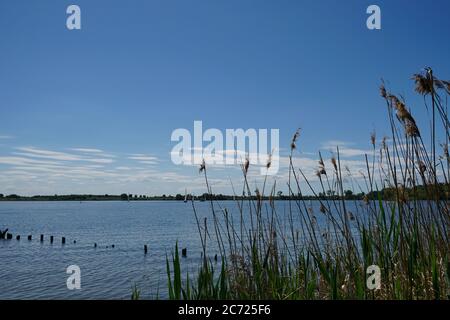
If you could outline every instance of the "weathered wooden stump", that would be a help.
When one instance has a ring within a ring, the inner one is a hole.
[[[66,242],[66,238],[64,237],[62,237],[62,244],[65,244]]]
[[[44,236],[42,233],[40,236],[40,242],[43,242],[44,240]]]
[[[16,238],[16,240],[20,240],[20,235],[17,235]]]
[[[144,253],[147,254],[148,250],[148,249],[147,245],[144,245]]]
[[[183,248],[182,251],[182,257],[187,257],[187,248]]]
[[[11,240],[13,236],[11,233],[7,233],[6,238],[7,240]]]
[[[28,240],[31,241],[32,239],[32,235],[28,235]]]
[[[10,229],[6,229],[3,231],[4,230],[0,230],[0,239],[6,239],[6,237],[7,231]]]
[[[54,239],[54,236],[50,236],[50,243],[53,243]]]

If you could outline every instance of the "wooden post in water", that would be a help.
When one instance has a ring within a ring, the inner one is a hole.
[[[94,243],[94,248],[97,248],[97,243]]]
[[[28,235],[28,240],[31,241],[32,239],[32,235]]]
[[[43,242],[44,240],[44,236],[42,233],[40,236],[40,242]]]
[[[62,244],[65,244],[66,240],[65,237],[62,237]]]
[[[182,257],[186,257],[187,255],[187,248],[183,248],[182,251]]]
[[[0,230],[0,239],[6,239],[6,237],[7,231],[10,229],[5,229],[7,230],[2,231],[4,230]]]
[[[6,238],[7,240],[11,240],[13,236],[11,233],[7,233]]]
[[[147,245],[144,245],[144,253],[147,254],[148,250],[148,249]]]
[[[54,239],[54,236],[50,236],[50,243],[53,243]]]
[[[16,240],[20,240],[20,235],[17,235],[16,238]]]

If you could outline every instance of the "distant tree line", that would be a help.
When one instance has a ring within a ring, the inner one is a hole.
[[[107,194],[101,195],[84,194],[58,195],[46,195],[22,196],[15,194],[5,195],[0,193],[0,201],[153,201],[165,201],[163,200],[175,201],[192,200],[192,199],[201,201],[212,200],[232,200],[247,199],[250,197],[243,195],[240,196],[236,195],[212,194],[205,193],[201,195],[181,195],[183,194],[152,196],[124,193],[120,195],[111,195]],[[399,198],[402,200],[425,200],[429,198],[438,196],[441,200],[449,200],[449,186],[444,184],[439,184],[434,187],[432,186],[417,186],[414,188],[404,188],[400,195],[397,188],[385,188],[379,191],[370,192],[366,194],[363,192],[355,194],[350,190],[344,191],[344,200],[376,200],[380,197],[384,200],[395,200]],[[250,198],[255,199],[260,198],[266,200],[272,199],[275,200],[306,200],[329,199],[342,199],[332,191],[321,192],[316,196],[298,194],[289,196],[280,191],[273,197],[269,196],[259,197],[256,191]]]

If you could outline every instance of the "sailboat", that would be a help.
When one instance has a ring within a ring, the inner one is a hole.
[[[187,201],[187,191],[185,188],[185,192],[184,203],[187,203],[188,199]]]

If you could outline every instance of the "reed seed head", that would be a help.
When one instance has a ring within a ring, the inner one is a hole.
[[[246,176],[249,168],[249,166],[250,162],[248,156],[247,156],[244,163],[244,173]]]
[[[412,137],[420,137],[420,133],[418,128],[416,124],[408,121],[405,126],[405,131],[407,136]]]
[[[404,103],[399,100],[397,100],[395,106],[397,113],[398,118],[403,122],[409,121],[415,123],[415,121],[408,110],[407,109]]]
[[[321,203],[320,208],[320,212],[325,214],[327,211],[325,206]]]
[[[419,165],[418,163],[420,173],[421,173],[423,176],[426,171],[426,166],[423,161],[419,161]]]
[[[369,199],[367,195],[364,195],[363,200],[363,201],[367,206],[369,203]]]
[[[321,156],[320,157],[320,158],[318,162],[319,164],[319,168],[316,174],[319,178],[320,176],[321,175],[326,175],[325,165],[323,160]]]
[[[385,135],[382,140],[382,149],[386,150],[387,149],[387,145],[386,140],[387,142],[387,138]]]
[[[338,172],[337,162],[335,156],[332,156],[331,161],[332,164],[336,172],[337,170]]]
[[[380,87],[380,93],[381,97],[385,98],[386,99],[388,95],[387,94],[386,87],[385,89],[384,82]]]
[[[260,200],[262,199],[262,196],[258,188],[256,188],[255,193],[257,199]]]
[[[266,167],[268,170],[271,166],[272,162],[272,154],[270,154],[269,153],[268,158],[266,165]]]
[[[199,173],[202,173],[206,168],[205,161],[206,160],[202,159],[202,163],[200,164]]]
[[[371,134],[370,138],[372,146],[375,148],[376,140],[376,134],[374,130]]]
[[[347,211],[347,215],[348,219],[353,221],[354,219],[355,221],[355,218],[352,212],[351,211]]]
[[[319,166],[322,167],[324,167],[324,163],[322,158],[321,156],[319,160],[318,163],[319,161]]]
[[[432,82],[427,72],[427,74],[425,75],[419,74],[415,74],[413,75],[413,79],[415,82],[416,86],[415,91],[418,93],[422,95],[426,95],[431,93],[433,89],[433,80]]]
[[[300,134],[300,128],[298,128],[293,137],[291,141],[291,151],[295,149],[296,149],[296,142]]]

